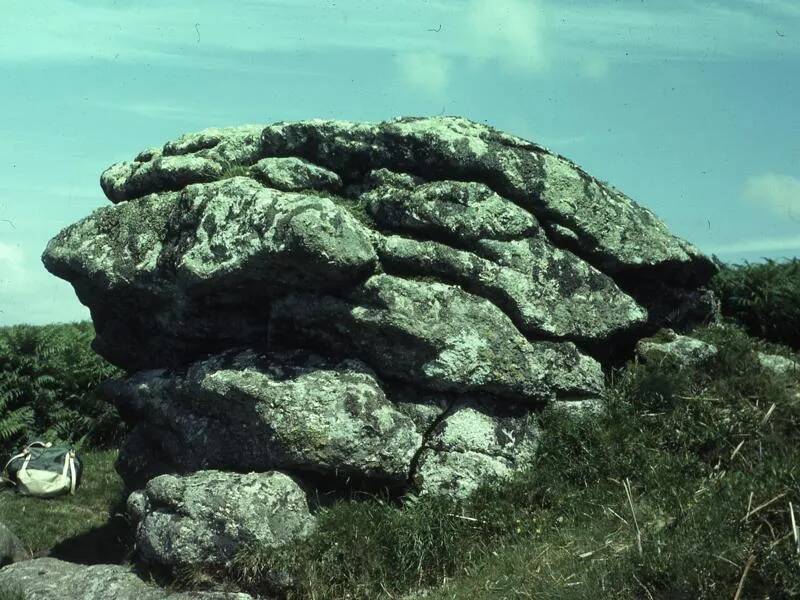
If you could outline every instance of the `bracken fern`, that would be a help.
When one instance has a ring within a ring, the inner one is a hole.
[[[0,329],[0,449],[5,450],[32,437],[73,442],[82,440],[100,444],[115,440],[121,426],[115,410],[97,397],[93,391],[98,383],[116,374],[118,370],[97,356],[89,346],[94,333],[90,323],[75,323],[41,326],[19,325]]]
[[[721,269],[710,283],[710,287],[720,299],[724,316],[735,319],[747,328],[748,333],[772,341],[788,345],[796,349],[800,348],[800,260],[794,258],[784,262],[777,262],[766,258],[764,263],[751,264],[746,261],[743,265],[726,265],[717,261]]]

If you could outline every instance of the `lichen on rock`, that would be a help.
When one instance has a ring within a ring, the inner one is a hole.
[[[280,472],[250,473],[244,474],[214,471],[199,471],[190,475],[178,476],[165,474],[150,480],[142,491],[130,495],[128,513],[136,523],[136,544],[139,557],[147,563],[173,569],[199,565],[222,565],[234,558],[246,546],[278,547],[307,536],[313,529],[314,517],[310,514],[306,494],[292,478]]]
[[[717,316],[713,294],[702,287],[717,270],[714,263],[669,229],[650,211],[569,161],[533,143],[461,117],[400,118],[380,123],[314,120],[204,130],[141,152],[132,160],[110,166],[100,178],[111,205],[100,209],[55,236],[42,257],[48,270],[72,283],[81,301],[90,308],[96,331],[95,350],[129,372],[103,389],[133,428],[122,448],[117,466],[130,487],[145,490],[132,496],[128,508],[140,524],[142,551],[160,564],[195,563],[206,553],[223,560],[242,539],[267,539],[255,524],[232,534],[228,522],[245,521],[236,490],[270,488],[285,477],[308,489],[344,497],[355,490],[385,487],[399,496],[417,494],[463,498],[486,481],[498,481],[530,466],[540,437],[540,412],[548,407],[588,419],[603,407],[604,368],[631,356],[637,341],[667,325],[679,331]],[[212,497],[232,501],[231,518],[214,524],[209,508]],[[167,552],[172,539],[186,540],[186,555]],[[671,349],[642,342],[640,350],[654,355]]]

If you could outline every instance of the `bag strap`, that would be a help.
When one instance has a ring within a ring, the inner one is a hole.
[[[3,476],[4,473],[6,473],[8,468],[12,462],[20,458],[23,458],[29,454],[27,447],[22,452],[11,457],[0,472],[0,479],[8,482],[13,485],[16,485],[15,482],[10,479]]]
[[[70,494],[73,495],[75,494],[77,484],[77,480],[75,464],[75,455],[73,451],[70,451],[68,456],[69,456],[70,483]]]
[[[36,447],[50,448],[53,445],[49,442],[45,443],[40,441],[34,441],[29,444],[23,448],[21,452],[11,457],[4,466],[0,474],[0,478],[2,478],[2,474],[6,472],[11,463],[15,460],[19,458],[23,458],[29,455],[31,448]]]
[[[77,485],[75,463],[75,454],[73,450],[71,450],[66,453],[62,472],[62,477],[66,479],[69,473],[70,485],[70,494],[74,496]]]
[[[27,468],[31,459],[31,455],[30,453],[26,453],[25,458],[19,472],[21,475],[26,473],[27,472]]]

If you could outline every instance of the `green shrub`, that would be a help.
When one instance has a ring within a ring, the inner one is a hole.
[[[783,262],[777,262],[768,258],[764,263],[751,264],[746,261],[743,265],[726,265],[717,261],[721,268],[709,284],[712,290],[719,296],[723,315],[735,319],[744,325],[750,334],[772,341],[788,345],[796,349],[800,349],[800,260],[796,258]]]
[[[0,328],[0,451],[32,438],[88,443],[101,446],[116,443],[122,426],[115,409],[100,399],[93,391],[98,383],[120,372],[91,351],[90,343],[94,333],[90,322],[39,326],[22,325]]]

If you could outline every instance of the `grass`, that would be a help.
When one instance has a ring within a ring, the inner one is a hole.
[[[35,556],[45,553],[55,557],[82,563],[103,562],[114,562],[122,559],[129,546],[127,526],[122,517],[113,515],[120,510],[123,499],[123,484],[113,467],[117,452],[112,450],[91,450],[81,454],[84,464],[83,480],[75,495],[46,499],[33,498],[17,494],[10,488],[0,488],[0,521],[6,524],[20,539],[26,548]]]
[[[800,382],[764,371],[754,353],[764,346],[730,325],[697,330],[695,336],[718,344],[719,355],[697,370],[664,363],[657,365],[631,364],[616,373],[606,395],[607,413],[598,419],[574,420],[554,411],[543,415],[543,438],[538,455],[527,470],[503,485],[487,485],[462,505],[427,499],[401,506],[378,497],[362,502],[342,502],[320,512],[317,531],[307,540],[277,551],[266,548],[247,548],[231,565],[210,575],[254,593],[280,592],[285,598],[400,598],[427,589],[426,599],[467,598],[542,598],[696,599],[733,598],[741,583],[741,598],[788,598],[800,596],[800,558],[792,534],[788,503],[800,506],[800,399],[790,387]]]
[[[249,166],[241,165],[230,164],[224,167],[223,172],[219,178],[219,180],[222,180],[239,176],[251,177],[250,168]]]

